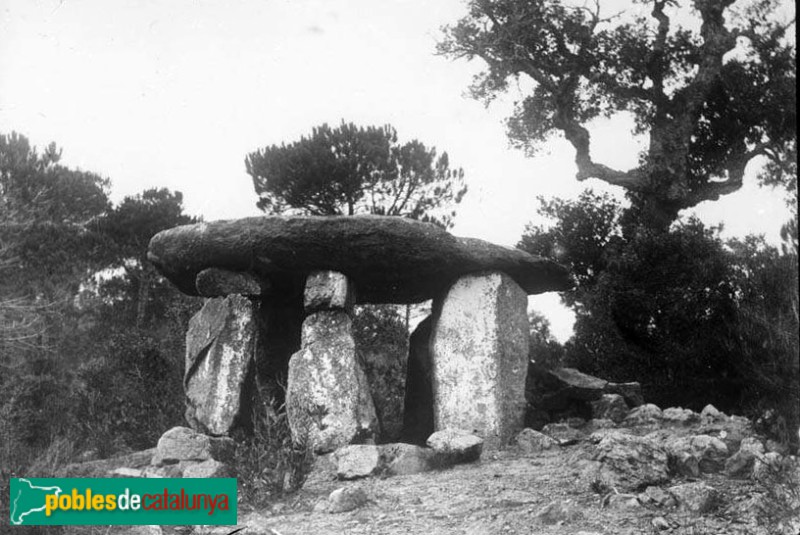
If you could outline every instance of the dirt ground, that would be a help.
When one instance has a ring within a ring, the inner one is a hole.
[[[337,482],[331,474],[315,473],[302,490],[265,511],[239,510],[240,525],[236,528],[209,528],[196,532],[219,535],[244,527],[240,534],[298,535],[303,534],[430,534],[547,534],[572,535],[665,533],[670,534],[747,534],[786,533],[797,535],[793,530],[778,528],[777,508],[770,520],[755,519],[755,504],[769,489],[750,480],[736,481],[717,475],[705,476],[701,479],[721,493],[714,511],[700,515],[685,512],[674,506],[667,507],[651,504],[634,506],[604,505],[604,496],[593,491],[590,483],[580,476],[590,454],[589,445],[580,444],[524,456],[510,452],[488,453],[478,462],[445,470],[414,475]],[[314,510],[335,488],[358,486],[369,496],[367,503],[353,511],[335,514]],[[545,522],[537,515],[552,502],[564,503],[568,512],[554,523]],[[669,485],[687,481],[674,479]]]

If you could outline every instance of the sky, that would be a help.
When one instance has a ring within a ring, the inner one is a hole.
[[[255,193],[243,162],[247,154],[265,146],[293,141],[323,122],[335,125],[343,120],[362,125],[394,125],[401,141],[415,139],[449,153],[451,165],[463,167],[469,191],[459,208],[453,233],[510,245],[517,243],[527,223],[538,220],[536,196],[574,198],[586,187],[621,194],[620,190],[595,180],[575,181],[574,152],[564,140],[553,140],[535,159],[509,147],[503,120],[511,111],[515,94],[487,106],[465,94],[481,64],[447,59],[434,53],[441,27],[466,14],[462,0],[240,0],[236,1],[174,0],[0,0],[0,133],[21,132],[40,148],[54,140],[63,150],[63,163],[109,177],[114,202],[152,187],[165,187],[183,192],[186,211],[209,221],[258,215]],[[692,210],[707,224],[725,223],[724,238],[762,232],[773,244],[789,214],[779,192],[756,187],[751,171],[743,189],[715,203],[705,203]],[[632,138],[628,119],[593,123],[593,158],[615,168],[633,167],[643,140]],[[531,305],[550,318],[555,336],[563,341],[571,334],[572,316],[552,293],[531,297]]]

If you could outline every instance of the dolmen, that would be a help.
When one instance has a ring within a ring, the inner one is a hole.
[[[527,295],[570,288],[568,270],[554,262],[477,239],[455,237],[436,225],[399,217],[377,216],[284,217],[268,216],[181,226],[158,233],[149,243],[148,258],[160,272],[186,294],[207,298],[202,309],[190,321],[187,333],[185,386],[188,422],[195,430],[218,437],[252,425],[250,412],[254,393],[273,401],[284,401],[294,439],[321,454],[352,444],[380,441],[379,424],[366,376],[359,362],[352,330],[353,307],[357,304],[409,304],[433,300],[432,314],[411,335],[403,421],[410,442],[423,441],[433,431],[456,428],[476,433],[490,446],[501,446],[523,427],[528,349]]]

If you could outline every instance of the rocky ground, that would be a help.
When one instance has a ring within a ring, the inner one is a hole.
[[[240,534],[428,534],[649,534],[800,534],[800,467],[797,460],[777,444],[755,435],[747,419],[726,416],[708,408],[702,415],[681,409],[660,410],[649,404],[628,413],[619,423],[603,419],[549,425],[541,433],[526,429],[513,446],[503,451],[484,451],[480,459],[448,468],[407,475],[372,475],[364,478],[342,468],[342,461],[328,463],[311,474],[303,489],[266,509],[254,510],[242,503],[239,513],[240,525],[233,527],[139,527],[127,533],[222,535],[241,528]]]

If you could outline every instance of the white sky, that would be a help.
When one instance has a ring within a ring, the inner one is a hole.
[[[502,120],[509,114],[511,98],[487,108],[463,94],[481,65],[454,62],[433,54],[441,25],[454,22],[466,11],[460,0],[250,0],[228,1],[184,0],[0,0],[0,133],[19,131],[41,147],[53,140],[64,149],[64,163],[110,177],[115,201],[153,186],[183,191],[186,211],[209,220],[257,215],[256,197],[243,163],[246,154],[262,146],[293,140],[324,122],[338,124],[342,119],[364,125],[393,124],[402,140],[416,139],[449,153],[451,164],[463,167],[470,190],[460,208],[453,233],[511,245],[517,242],[526,223],[536,218],[536,195],[574,197],[586,186],[613,191],[598,181],[576,182],[572,149],[563,141],[554,141],[543,155],[532,160],[509,148]],[[774,243],[789,214],[779,194],[757,188],[751,178],[739,192],[695,210],[707,224],[725,223],[725,236],[764,233]],[[637,147],[624,120],[594,127],[594,159],[613,166],[626,167],[635,164]],[[571,313],[558,306],[556,294],[533,297],[532,303],[552,320],[554,333],[563,341],[571,331]]]

